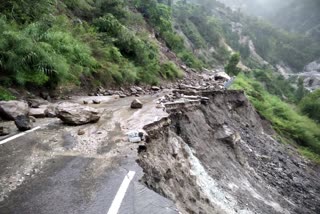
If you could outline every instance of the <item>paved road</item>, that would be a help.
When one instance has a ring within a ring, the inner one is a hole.
[[[134,129],[142,128],[143,124],[153,120],[156,114],[160,119],[164,114],[154,108],[153,97],[142,98],[146,104],[144,110],[132,111],[128,107],[132,99],[130,98],[104,103],[98,107],[104,109],[104,114],[99,123],[82,126],[86,133],[84,136],[77,136],[78,127],[69,127],[53,120],[49,126],[41,126],[42,128],[0,145],[0,214],[18,214],[50,214],[73,213],[98,214],[102,213],[109,214],[157,214],[173,214],[178,213],[173,203],[167,199],[148,189],[139,182],[143,174],[141,169],[136,163],[138,145],[127,142],[125,132]],[[129,171],[134,172],[133,180],[125,179]],[[120,208],[110,211],[110,207],[116,207],[120,203]]]

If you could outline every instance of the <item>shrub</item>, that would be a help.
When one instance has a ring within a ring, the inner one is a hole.
[[[165,79],[170,79],[179,78],[183,77],[183,72],[178,68],[177,67],[173,62],[166,62],[161,65],[161,71],[160,69],[161,76]]]
[[[90,48],[76,39],[68,32],[60,31],[53,27],[48,27],[42,22],[29,24],[21,30],[12,23],[8,23],[6,19],[0,18],[0,65],[2,70],[15,82],[22,85],[29,83],[37,85],[43,85],[48,82],[54,87],[58,82],[65,80],[72,80],[77,81],[82,72],[89,71],[97,66],[96,60],[92,57]]]
[[[16,97],[12,95],[9,91],[4,88],[0,86],[0,100],[6,101],[15,99]]]
[[[240,60],[240,54],[238,53],[236,53],[232,55],[230,59],[228,64],[225,67],[225,71],[230,75],[236,76],[237,75],[241,72],[241,69],[236,66],[239,64]]]
[[[303,98],[299,104],[299,107],[302,113],[303,113],[319,123],[320,123],[320,88],[312,93],[309,94]]]
[[[42,23],[31,23],[21,30],[13,24],[9,24],[4,18],[0,18],[0,28],[3,29],[0,33],[1,42],[0,43],[0,53],[1,69],[15,82],[22,85],[29,83],[37,85],[43,85],[48,82],[53,86],[63,80],[72,80],[77,81],[81,73],[94,69],[98,64],[92,56],[90,48],[72,36],[69,32],[59,31],[52,27],[48,27]]]

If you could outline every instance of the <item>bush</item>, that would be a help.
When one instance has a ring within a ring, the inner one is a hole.
[[[284,79],[283,76],[271,70],[258,70],[258,69],[252,71],[253,77],[264,85],[265,88],[270,94],[278,96],[281,99],[287,101],[291,103],[295,103],[296,99],[296,90],[291,84],[288,80]]]
[[[202,69],[202,62],[198,59],[189,51],[187,49],[184,44],[184,40],[177,34],[173,31],[172,22],[172,18],[171,9],[169,6],[162,3],[159,3],[155,0],[135,0],[136,4],[135,4],[138,9],[155,29],[157,33],[164,39],[168,47],[175,52],[180,59],[190,67],[197,69]],[[192,23],[189,23],[188,29],[192,31],[195,34],[191,37],[200,42],[203,43],[201,36],[197,33],[195,28]]]
[[[92,57],[90,48],[76,39],[68,32],[61,31],[54,27],[49,27],[44,23],[39,22],[30,24],[21,30],[13,24],[8,22],[5,18],[0,18],[0,64],[1,68],[10,79],[15,82],[22,85],[29,83],[41,86],[48,82],[53,86],[64,80],[72,80],[77,81],[82,72],[93,70],[97,65],[96,60]]]
[[[303,113],[312,119],[320,123],[320,88],[312,93],[309,94],[303,98],[299,104],[299,107],[302,113]]]
[[[161,71],[160,69],[161,76],[165,79],[169,79],[182,78],[183,76],[183,72],[178,68],[177,67],[173,62],[166,62],[161,65]]]
[[[44,16],[50,13],[54,13],[55,11],[55,6],[54,8],[56,1],[54,0],[36,0],[38,1],[30,0],[8,0],[4,1],[1,1],[0,8],[0,14],[5,15],[9,18],[18,22],[18,23],[22,23],[24,24],[39,20]]]
[[[225,67],[225,71],[230,75],[236,76],[237,75],[241,72],[241,69],[236,66],[239,64],[240,60],[240,54],[238,53],[236,53],[232,55],[230,59],[228,64]]]
[[[9,91],[4,88],[0,86],[0,100],[2,101],[6,101],[15,99],[16,97],[12,95]]]

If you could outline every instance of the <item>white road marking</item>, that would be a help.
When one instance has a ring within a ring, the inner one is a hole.
[[[107,214],[117,214],[121,205],[123,199],[129,186],[129,185],[133,178],[135,174],[135,171],[129,171],[127,175],[125,177],[114,199],[111,205]]]
[[[8,138],[4,140],[0,141],[0,145],[7,143],[10,141],[20,137],[36,130],[40,129],[42,127],[38,126],[32,129],[18,134]]]

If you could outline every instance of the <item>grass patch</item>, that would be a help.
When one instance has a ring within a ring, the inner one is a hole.
[[[320,155],[315,153],[309,149],[304,147],[300,147],[298,150],[301,155],[305,157],[318,164],[320,164]]]
[[[292,141],[301,146],[318,155],[320,155],[320,126],[308,117],[302,115],[295,110],[295,106],[286,103],[276,96],[269,94],[263,86],[258,82],[254,80],[252,76],[241,73],[236,79],[233,85],[233,89],[239,89],[244,90],[249,99],[253,104],[257,110],[262,115],[271,122],[273,127],[281,137]],[[304,154],[308,154],[305,151]]]

